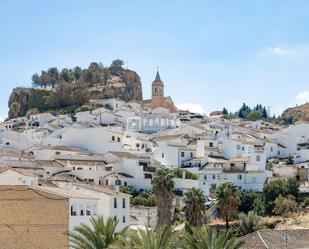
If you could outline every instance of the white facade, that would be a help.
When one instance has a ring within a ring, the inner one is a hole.
[[[38,184],[38,176],[34,175],[33,173],[31,174],[28,173],[32,170],[28,170],[16,169],[17,170],[12,169],[8,169],[0,173],[0,185],[20,185],[37,186]]]
[[[130,224],[130,195],[108,189],[104,189],[103,187],[98,187],[89,185],[75,184],[77,185],[72,185],[72,189],[79,192],[93,197],[98,199],[97,215],[102,216],[105,220],[110,217],[114,217],[118,220],[117,231],[122,229]]]
[[[101,128],[95,128],[75,129],[69,130],[62,134],[62,144],[67,146],[71,146],[78,147],[85,150],[96,153],[105,153],[110,150],[115,151],[123,151],[123,147],[122,142],[123,135],[119,133],[111,131],[106,126]]]

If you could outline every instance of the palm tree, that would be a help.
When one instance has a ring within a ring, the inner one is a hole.
[[[124,235],[127,229],[125,227],[121,232],[116,233],[116,227],[118,223],[115,219],[110,217],[107,220],[105,224],[103,217],[93,217],[90,220],[93,227],[91,227],[83,223],[73,228],[73,232],[69,232],[70,248],[77,249],[102,249],[107,248],[113,244],[119,242]]]
[[[226,229],[230,228],[229,227],[229,220],[235,216],[240,202],[239,200],[237,186],[230,182],[226,182],[226,183],[221,184],[216,191],[215,196],[216,194],[218,208],[219,208],[221,216],[225,219],[226,223]]]
[[[174,187],[175,183],[173,179],[174,175],[172,170],[167,168],[159,168],[156,172],[152,184],[153,182],[153,187],[157,205],[158,210],[157,213],[158,222],[157,220],[157,226],[166,225],[170,225],[172,217],[172,205],[173,195],[172,190]]]
[[[185,194],[184,200],[183,200],[186,205],[187,206],[183,209],[185,210],[185,215],[186,219],[190,224],[195,225],[202,225],[204,222],[204,214],[206,210],[205,205],[206,199],[204,194],[202,190],[200,189],[194,188],[190,188]]]
[[[170,249],[177,248],[175,243],[176,239],[177,233],[173,232],[171,228],[162,226],[158,227],[154,230],[147,229],[145,230],[130,230],[127,235],[124,241],[124,246],[121,248],[136,249]]]
[[[180,249],[189,249],[187,248],[194,249],[236,249],[240,248],[243,243],[241,240],[237,240],[234,234],[230,230],[218,232],[210,230],[210,231],[204,226],[197,227],[187,226],[187,231],[182,234],[179,238],[178,247]]]

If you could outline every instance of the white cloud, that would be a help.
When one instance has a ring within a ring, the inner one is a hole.
[[[296,100],[298,104],[303,104],[309,102],[309,91],[305,91],[298,93],[296,97]]]
[[[266,48],[265,51],[267,53],[276,56],[290,56],[297,55],[302,53],[304,49],[300,48],[293,48],[275,47],[268,47],[270,48]]]
[[[205,112],[204,108],[199,104],[189,103],[179,103],[181,104],[176,104],[176,106],[178,109],[185,110],[189,110],[191,112],[197,113],[204,114]]]

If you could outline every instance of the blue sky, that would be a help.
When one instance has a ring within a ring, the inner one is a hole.
[[[223,106],[234,112],[244,102],[250,105],[260,103],[270,107],[272,113],[279,113],[286,107],[309,101],[309,0],[222,0],[204,1],[171,0],[167,1],[129,0],[108,1],[48,0],[43,1],[35,0],[2,0],[0,4],[0,82],[1,86],[0,97],[0,115],[3,119],[7,114],[7,100],[13,87],[31,85],[31,74],[55,66],[60,67],[86,66],[93,61],[100,61],[107,66],[113,59],[120,58],[128,62],[130,68],[138,72],[142,79],[144,98],[150,98],[150,86],[155,76],[156,67],[159,66],[161,77],[165,84],[165,94],[171,96],[176,104],[202,109],[207,113],[214,110],[221,110]]]

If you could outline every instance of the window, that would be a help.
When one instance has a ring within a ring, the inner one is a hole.
[[[242,147],[242,151],[246,150],[244,149],[246,148]]]
[[[257,155],[256,157],[256,161],[260,161],[261,159],[260,155]]]
[[[213,142],[209,142],[209,147],[213,148],[211,147],[213,147]]]
[[[120,142],[120,137],[118,137],[117,140],[117,142]]]
[[[86,209],[86,215],[89,216],[91,215],[91,212],[90,208],[91,210],[90,206],[87,206]]]
[[[108,183],[108,179],[105,180],[105,185],[108,185],[109,181]]]
[[[212,179],[215,180],[216,178],[216,176],[214,175],[212,175]]]
[[[139,142],[138,144],[137,142],[136,147],[139,148],[140,146]]]
[[[123,208],[126,208],[126,199],[124,197],[122,201],[123,205]]]
[[[72,205],[71,206],[71,216],[76,216],[77,215],[76,211],[76,207]]]
[[[117,208],[117,198],[114,198],[114,208]]]
[[[241,145],[237,144],[237,150],[240,150],[240,146]]]
[[[238,180],[241,180],[242,179],[242,175],[238,175]]]
[[[211,184],[211,188],[212,190],[216,189],[216,184]]]
[[[124,185],[125,186],[127,186],[127,182],[125,180]]]
[[[112,136],[112,141],[115,141],[115,136]]]
[[[273,152],[273,147],[270,147],[270,152]]]
[[[83,206],[80,206],[80,216],[84,216],[84,210]]]
[[[163,154],[165,153],[162,153],[162,157],[163,159],[165,155]]]
[[[126,223],[126,218],[127,217],[123,216],[123,223]]]
[[[207,175],[204,175],[204,179],[207,180]]]
[[[181,152],[181,157],[184,157],[185,155],[185,153],[183,152]]]
[[[193,158],[193,152],[190,153],[191,158]]]

